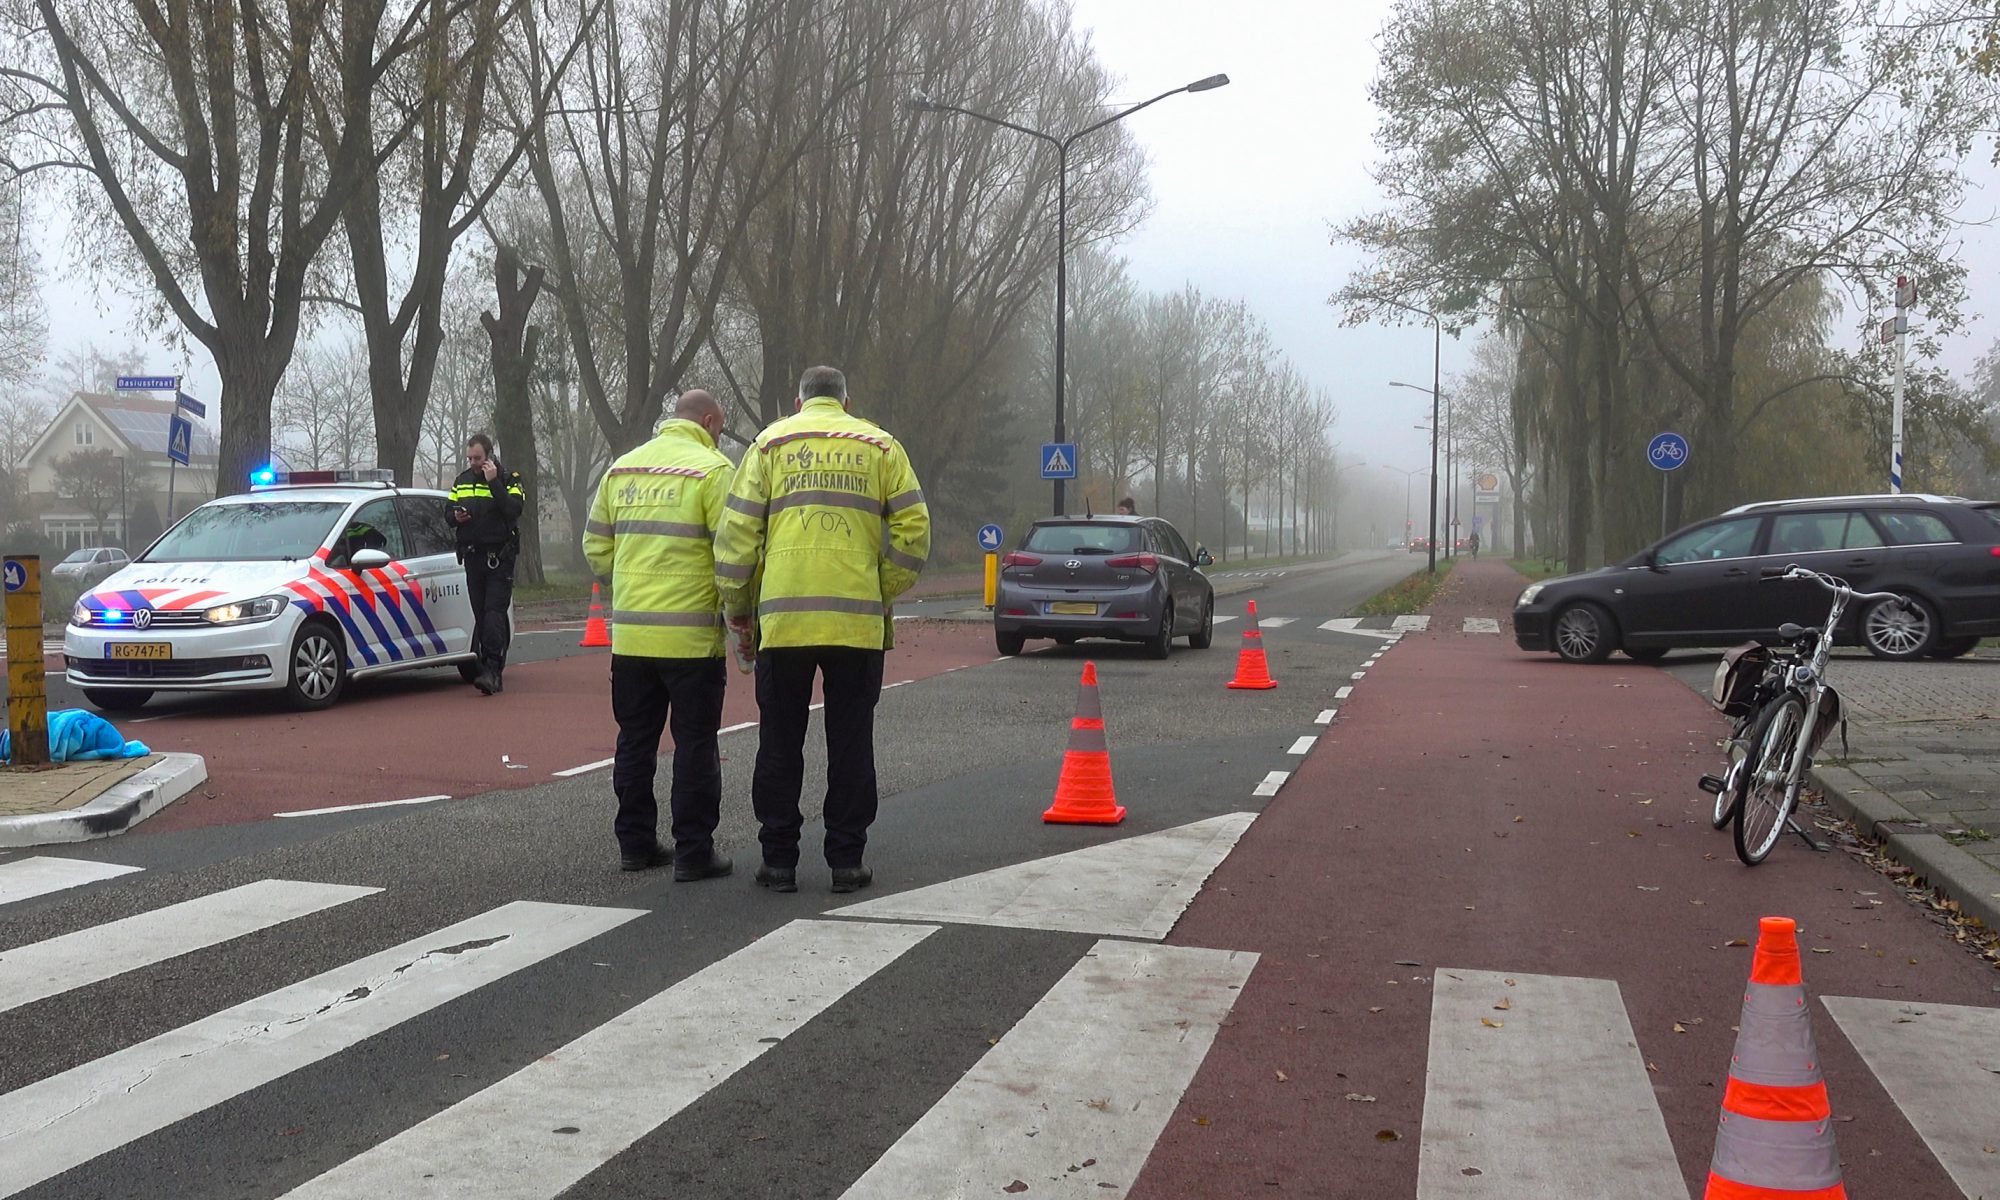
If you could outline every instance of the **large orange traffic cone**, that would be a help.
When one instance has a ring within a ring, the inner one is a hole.
[[[1085,662],[1068,748],[1051,807],[1044,812],[1043,821],[1050,823],[1115,824],[1123,820],[1127,810],[1116,802],[1094,662]]]
[[[1235,678],[1226,685],[1233,689],[1272,689],[1279,685],[1270,675],[1258,625],[1255,599],[1248,601],[1248,616],[1238,660]]]
[[[606,647],[612,644],[604,617],[599,596],[599,583],[593,580],[592,595],[584,637],[578,644],[582,647]]]
[[[1804,989],[1794,920],[1782,917],[1761,918],[1759,936],[1723,1101],[1704,1200],[1846,1200],[1829,1101],[1812,1030],[1810,1010]]]

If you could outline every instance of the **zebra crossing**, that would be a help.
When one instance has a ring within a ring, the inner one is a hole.
[[[1260,962],[1255,952],[1171,945],[1165,939],[1198,890],[1255,820],[1251,812],[1219,816],[850,904],[787,922],[660,988],[633,995],[575,1037],[544,1038],[483,1086],[340,1147],[337,1161],[253,1192],[316,1200],[393,1196],[524,1200],[561,1195],[766,1058],[782,1062],[792,1039],[860,989],[905,984],[912,954],[951,927],[984,926],[1092,938],[1045,991],[871,1161],[826,1194],[844,1199],[1000,1194],[1013,1185],[1126,1195]],[[102,1195],[90,1172],[99,1159],[317,1064],[332,1064],[369,1041],[547,963],[599,956],[602,939],[650,913],[642,908],[512,899],[0,1093],[0,1198],[55,1183],[62,1195]],[[1422,1200],[1541,1195],[1687,1195],[1618,981],[1442,967],[1434,968],[1416,1195]],[[1845,1035],[1966,1198],[2000,1193],[1989,1114],[2000,1109],[2000,1010],[1832,996],[1822,998],[1822,1037]],[[0,951],[0,1013],[7,1013],[184,955],[228,953],[232,942],[363,901],[397,902],[396,888],[267,878]],[[56,902],[134,874],[136,869],[56,857],[0,863],[0,897]],[[539,1015],[501,1005],[529,1039]]]

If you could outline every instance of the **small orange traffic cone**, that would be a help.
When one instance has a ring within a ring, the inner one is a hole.
[[[1239,654],[1235,678],[1226,685],[1232,689],[1248,689],[1263,690],[1277,688],[1277,682],[1271,677],[1257,622],[1257,609],[1254,599],[1248,602],[1248,617]]]
[[[599,595],[599,583],[593,579],[592,595],[584,637],[578,644],[582,647],[606,647],[612,644],[604,617]]]
[[[1803,981],[1794,920],[1782,917],[1761,918],[1759,936],[1726,1087],[1704,1200],[1846,1200],[1828,1095],[1819,1061]]]
[[[1123,820],[1127,810],[1116,802],[1094,662],[1086,662],[1065,758],[1051,807],[1042,814],[1045,823],[1116,824]]]

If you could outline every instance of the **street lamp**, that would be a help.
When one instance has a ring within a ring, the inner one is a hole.
[[[1059,156],[1058,175],[1058,261],[1056,307],[1056,402],[1053,440],[1057,443],[1066,441],[1065,381],[1066,373],[1066,246],[1067,162],[1070,147],[1079,139],[1171,96],[1186,92],[1203,92],[1227,85],[1230,81],[1226,74],[1216,74],[1161,94],[1062,137],[971,110],[938,102],[921,92],[913,92],[906,103],[914,111],[966,115],[1030,136],[1056,147]],[[1054,479],[1054,516],[1064,516],[1064,479]]]
[[[1439,531],[1437,521],[1435,480],[1442,478],[1446,483],[1445,518],[1445,532],[1449,556],[1455,544],[1452,527],[1453,496],[1450,483],[1453,434],[1450,405],[1444,408],[1445,474],[1440,478],[1436,473],[1439,433],[1438,410],[1440,390],[1392,380],[1388,386],[1406,388],[1431,394],[1433,398],[1433,419],[1430,425],[1418,425],[1412,427],[1432,433],[1432,475],[1433,479],[1431,521],[1431,570],[1435,565],[1435,544]],[[1434,381],[1437,373],[1437,366],[1434,360]]]
[[[1410,532],[1410,496],[1413,479],[1418,475],[1430,476],[1431,472],[1426,468],[1421,467],[1412,469],[1397,468],[1392,465],[1383,464],[1383,469],[1405,474],[1406,478],[1405,537],[1406,548]]]
[[[1381,302],[1426,317],[1434,324],[1433,386],[1429,391],[1433,399],[1431,451],[1431,476],[1436,479],[1438,464],[1438,429],[1441,388],[1440,370],[1441,356],[1441,321],[1437,314],[1387,297],[1380,297]],[[1436,565],[1437,498],[1435,484],[1431,492],[1430,515],[1431,536],[1429,540],[1427,571],[1434,574]],[[1392,386],[1412,386],[1404,384],[1392,384]]]

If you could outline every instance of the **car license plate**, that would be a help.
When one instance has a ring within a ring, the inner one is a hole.
[[[1049,611],[1054,614],[1073,615],[1096,615],[1098,606],[1094,603],[1070,602],[1051,602]]]
[[[163,642],[147,642],[115,643],[105,645],[106,659],[119,659],[170,660],[172,656],[172,644]]]

